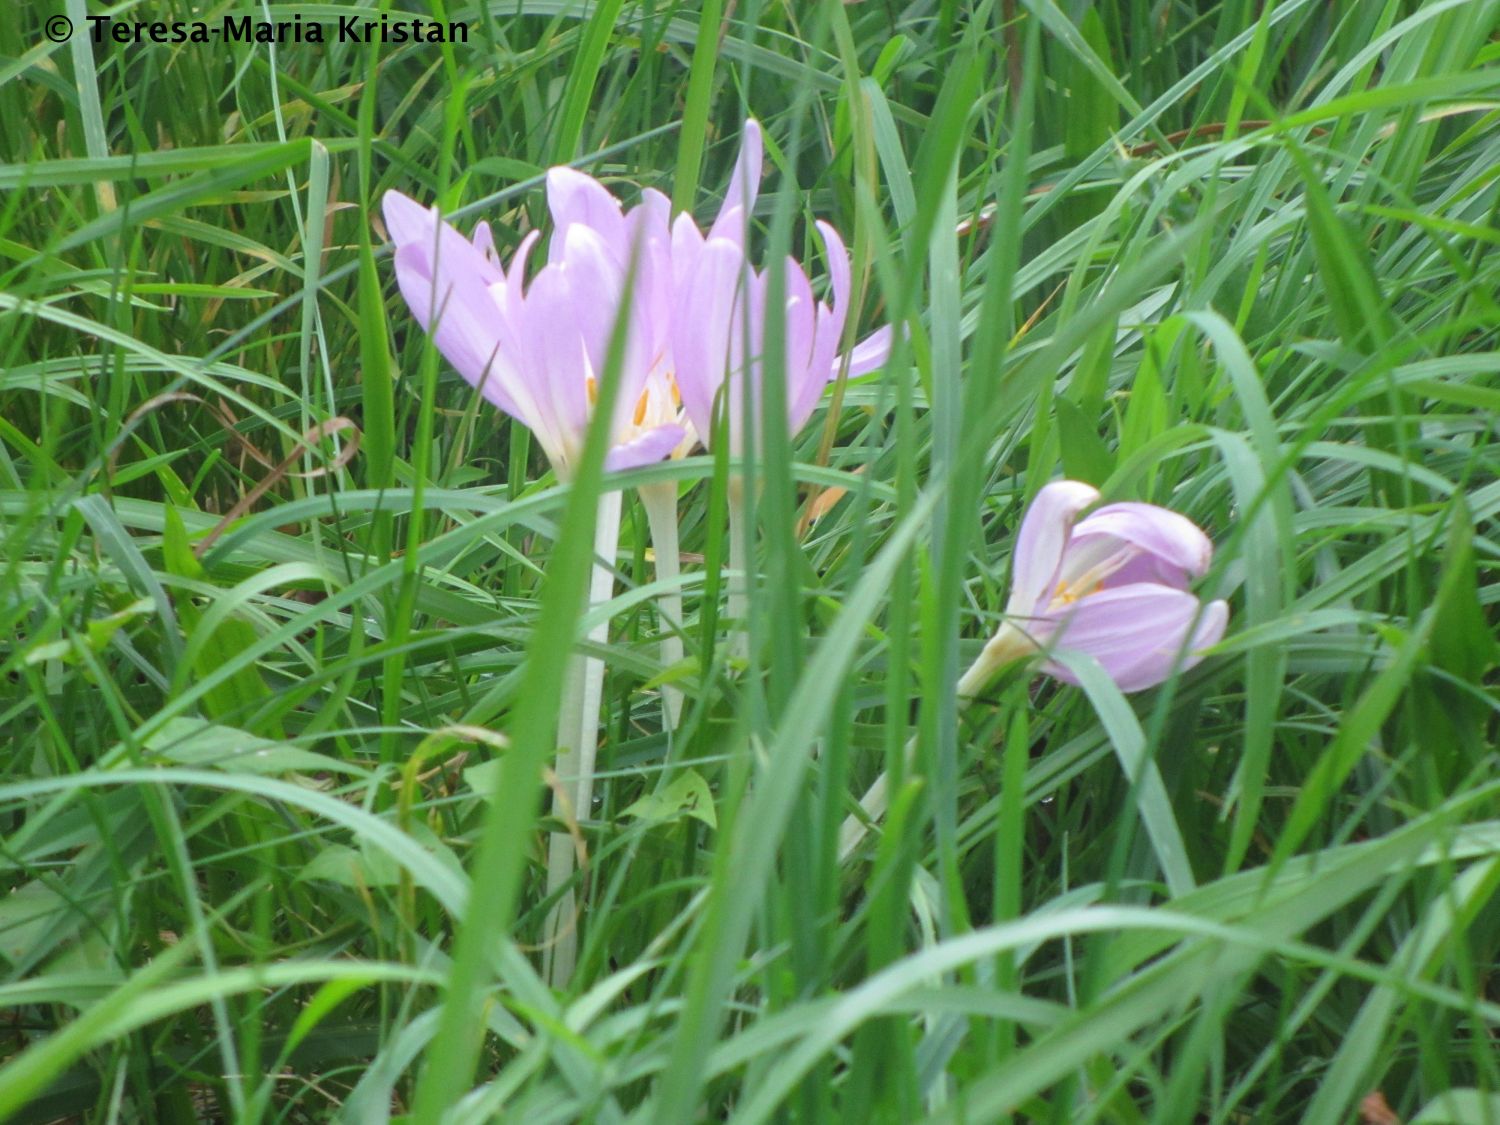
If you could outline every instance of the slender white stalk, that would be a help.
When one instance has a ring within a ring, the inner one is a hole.
[[[1036,644],[1008,622],[1003,624],[955,686],[959,705],[965,704],[979,694],[1003,666],[1036,652]],[[839,841],[839,860],[845,861],[867,833],[867,823],[876,825],[887,810],[889,797],[887,775],[882,771],[859,802],[865,817],[850,814],[841,826]],[[903,752],[907,769],[913,764],[917,741],[913,737],[906,745]]]
[[[750,539],[754,529],[748,524],[743,479],[732,474],[728,481],[727,496],[730,574],[727,588],[726,613],[731,631],[728,640],[730,656],[746,659],[749,653],[748,620],[750,572]]]
[[[604,672],[604,661],[577,652],[570,658],[565,678],[558,737],[559,745],[555,771],[562,791],[553,793],[552,812],[559,819],[575,818],[580,822],[590,815]],[[559,988],[567,986],[577,960],[577,898],[571,889],[560,898],[548,916],[545,928],[544,972],[550,984]],[[608,490],[599,497],[588,609],[608,602],[613,593],[613,566],[618,546],[622,493]],[[547,894],[552,895],[571,879],[575,866],[575,844],[569,833],[555,833],[549,838]],[[592,648],[608,640],[608,619],[595,624],[587,637]]]
[[[646,514],[655,558],[655,575],[658,582],[671,587],[659,596],[657,605],[660,631],[660,660],[664,670],[673,668],[683,660],[684,652],[681,634],[682,622],[682,596],[676,583],[680,575],[680,556],[676,482],[668,482],[640,486],[639,491]],[[666,723],[670,730],[679,726],[683,704],[682,692],[675,685],[663,683],[661,693]]]
[[[594,772],[598,741],[598,725],[603,687],[604,665],[602,660],[589,657],[585,677],[584,698],[577,743],[579,750],[575,805],[580,819],[590,815]],[[621,493],[615,489],[600,496],[594,551],[596,561],[592,574],[588,604],[590,609],[608,602],[613,596],[614,566],[617,553],[621,518]],[[602,647],[608,641],[609,623],[606,618],[594,626],[587,637],[592,647]]]

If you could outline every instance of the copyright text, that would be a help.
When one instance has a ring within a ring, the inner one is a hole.
[[[93,43],[216,43],[279,44],[340,42],[365,44],[444,43],[468,43],[468,27],[466,23],[412,18],[345,16],[326,22],[302,19],[299,15],[287,20],[268,20],[228,15],[214,20],[133,21],[102,16],[87,16],[90,37]]]

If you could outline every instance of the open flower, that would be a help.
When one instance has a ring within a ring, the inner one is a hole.
[[[606,469],[624,469],[660,460],[684,441],[684,429],[661,410],[651,410],[648,383],[655,379],[665,351],[671,288],[666,199],[653,192],[628,215],[602,184],[576,171],[557,167],[548,175],[548,198],[555,224],[546,265],[525,285],[526,262],[540,234],[533,231],[522,240],[507,270],[499,260],[488,225],[480,223],[471,242],[436,214],[397,191],[387,192],[382,203],[386,223],[396,247],[395,264],[399,288],[417,319],[452,366],[489,401],[531,428],[560,478],[570,477],[576,468],[617,318],[625,318],[625,346]],[[624,308],[626,276],[633,276],[632,299]]]
[[[685,411],[698,433],[707,443],[715,397],[724,390],[732,451],[739,452],[742,437],[743,377],[751,378],[753,402],[759,403],[770,269],[757,271],[751,266],[744,242],[749,215],[757,193],[762,163],[762,142],[758,123],[747,120],[742,145],[721,211],[705,237],[688,215],[679,216],[671,230],[671,262],[676,291],[671,348],[673,366]],[[831,282],[832,304],[817,301],[806,273],[791,257],[784,262],[784,342],[788,424],[793,433],[805,424],[828,382],[838,374],[842,358],[839,349],[851,297],[850,257],[837,233],[826,223],[818,222]],[[850,377],[868,373],[883,364],[889,352],[891,336],[887,325],[856,346],[849,356]]]
[[[1200,599],[1188,590],[1189,583],[1205,574],[1212,558],[1212,544],[1202,530],[1184,516],[1148,503],[1107,504],[1081,520],[1077,517],[1100,497],[1098,491],[1088,484],[1065,480],[1050,483],[1039,491],[1023,520],[1014,554],[1011,594],[1004,624],[960,687],[969,695],[1002,664],[1039,650],[1073,650],[1093,656],[1122,691],[1138,691],[1163,682],[1176,666],[1186,669],[1201,661],[1201,651],[1221,640],[1228,621],[1228,604],[1220,599],[1200,608]],[[1047,660],[1043,670],[1067,682],[1077,682],[1063,665]]]

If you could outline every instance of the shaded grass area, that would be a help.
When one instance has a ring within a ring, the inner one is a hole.
[[[0,20],[0,866],[0,1119],[378,1121],[422,1107],[456,1120],[1347,1121],[1374,1090],[1401,1121],[1500,1121],[1495,968],[1500,841],[1495,691],[1500,109],[1496,3],[892,4],[433,3],[423,14],[468,24],[467,44],[49,44],[41,25],[78,0]],[[865,327],[894,318],[906,334],[885,371],[832,389],[810,426],[751,467],[760,531],[748,667],[734,659],[718,615],[729,464],[705,455],[608,479],[626,490],[594,808],[586,812],[579,972],[566,996],[538,978],[545,900],[543,786],[495,789],[501,761],[544,760],[576,620],[597,474],[561,488],[523,429],[493,413],[434,353],[395,294],[376,201],[390,187],[492,226],[503,255],[545,217],[539,176],[574,161],[631,199],[638,183],[712,216],[749,113],[766,125],[770,167],[757,216],[761,243],[816,262],[811,219],[831,220],[853,246]],[[1231,633],[1203,665],[1128,699],[1098,676],[1078,689],[1016,671],[962,709],[952,685],[1001,620],[1016,529],[1029,496],[1059,474],[1190,515],[1218,544],[1203,594],[1231,599]],[[680,486],[687,663],[662,670],[640,482]],[[499,923],[472,939],[484,1034],[437,1030],[468,902]],[[879,771],[894,774],[889,819],[841,864],[837,829]],[[333,19],[345,5],[268,4],[269,18]],[[662,729],[661,676],[687,695],[682,726]],[[219,18],[184,3],[159,3],[126,18]],[[486,830],[507,842],[494,866],[471,862]],[[1147,801],[1145,761],[1159,773],[1167,803]]]

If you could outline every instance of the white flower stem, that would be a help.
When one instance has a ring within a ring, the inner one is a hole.
[[[730,574],[727,587],[726,614],[731,632],[728,638],[729,656],[744,660],[749,654],[748,620],[750,573],[750,539],[754,530],[748,523],[743,478],[732,474],[728,479],[727,494]]]
[[[561,790],[553,793],[552,812],[557,819],[582,821],[590,815],[604,672],[603,660],[575,652],[566,669],[558,735],[559,747],[555,770]],[[544,972],[550,984],[560,989],[568,985],[577,959],[577,895],[569,888],[549,912],[545,928]],[[588,603],[589,610],[610,600],[613,593],[613,566],[618,546],[622,494],[615,490],[600,494],[596,520],[594,556]],[[575,865],[575,845],[571,834],[562,831],[549,837],[547,891],[550,897],[571,880]],[[610,624],[606,618],[593,627],[587,636],[591,647],[606,643]]]
[[[655,575],[658,582],[671,587],[659,595],[657,604],[660,634],[660,659],[663,670],[673,669],[683,660],[682,623],[682,598],[677,583],[680,573],[680,556],[676,482],[670,481],[641,486],[639,491],[646,514],[653,548]],[[679,687],[665,682],[660,689],[668,729],[677,729],[683,708],[683,697]]]
[[[1006,621],[999,629],[955,686],[959,704],[963,705],[977,696],[1003,667],[1036,651],[1036,643]],[[847,860],[867,832],[869,825],[877,824],[888,808],[888,776],[882,771],[860,800],[863,817],[853,814],[847,816],[840,830],[839,857],[841,862]],[[903,752],[906,768],[913,764],[917,744],[914,736],[906,745]]]

